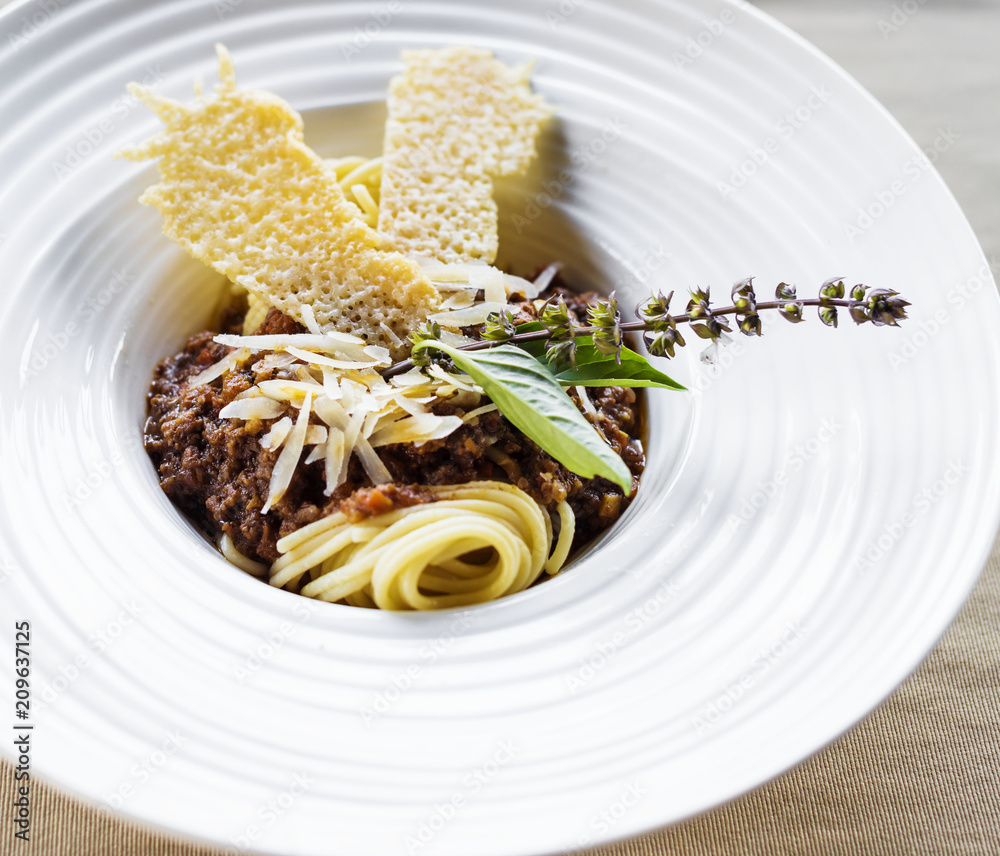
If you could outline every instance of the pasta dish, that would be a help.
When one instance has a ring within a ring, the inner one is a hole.
[[[617,463],[598,472],[574,472],[512,424],[478,382],[443,355],[390,375],[387,370],[412,354],[411,334],[423,324],[433,325],[443,346],[459,347],[482,338],[488,318],[518,325],[538,323],[540,310],[554,301],[581,324],[595,295],[577,295],[564,288],[554,264],[523,279],[492,267],[498,244],[493,179],[523,171],[534,155],[535,137],[553,110],[527,84],[528,67],[509,69],[484,51],[462,48],[406,52],[404,72],[391,82],[385,150],[381,157],[322,160],[302,142],[302,119],[275,95],[238,90],[230,56],[220,47],[220,85],[187,107],[137,87],[133,91],[164,121],[163,133],[121,154],[132,159],[158,158],[161,178],[141,199],[161,209],[166,234],[231,281],[231,298],[215,329],[192,336],[183,351],[160,362],[150,390],[145,443],[168,497],[215,540],[228,561],[270,584],[326,601],[395,610],[432,609],[481,603],[521,590],[560,570],[570,553],[616,521],[628,502],[643,466],[638,399],[632,387],[575,384],[564,388],[580,423]]]

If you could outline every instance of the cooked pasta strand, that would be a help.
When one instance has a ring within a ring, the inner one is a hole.
[[[270,568],[270,583],[277,587],[301,585],[300,594],[322,600],[393,610],[430,610],[484,603],[526,589],[544,572],[555,575],[566,561],[574,533],[574,516],[565,501],[556,506],[560,521],[558,538],[554,540],[552,524],[546,510],[515,485],[485,481],[466,484],[431,487],[436,501],[394,510],[352,525],[342,513],[311,524],[277,542],[282,555]],[[485,561],[474,560],[489,550]]]

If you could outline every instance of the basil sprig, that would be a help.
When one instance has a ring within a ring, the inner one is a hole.
[[[612,450],[593,425],[587,421],[563,389],[560,382],[545,365],[525,350],[511,345],[500,345],[480,351],[461,350],[429,338],[414,344],[413,353],[429,348],[447,355],[457,367],[480,385],[499,410],[511,423],[567,469],[585,478],[601,476],[620,486],[626,495],[631,494],[632,476],[621,457]]]
[[[557,381],[566,386],[575,385],[599,387],[653,387],[684,391],[686,388],[652,366],[644,356],[624,346],[620,349],[620,363],[597,349],[590,335],[576,337],[575,366],[568,364],[550,368]],[[542,362],[546,361],[545,341],[518,342],[517,345]],[[537,332],[545,328],[538,322],[527,322],[516,327],[518,334]]]

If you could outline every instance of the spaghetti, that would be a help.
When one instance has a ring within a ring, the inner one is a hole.
[[[283,554],[270,568],[270,583],[320,600],[393,610],[430,610],[484,603],[526,589],[544,573],[555,576],[565,562],[574,536],[574,514],[565,500],[556,506],[560,524],[556,537],[548,513],[519,487],[490,480],[466,484],[430,487],[435,501],[396,510],[352,524],[343,513],[334,514],[300,529],[278,541],[277,548]]]

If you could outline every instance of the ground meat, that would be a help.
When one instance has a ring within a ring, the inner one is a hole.
[[[216,384],[187,386],[187,380],[230,352],[230,348],[212,342],[213,332],[204,332],[191,338],[183,352],[158,364],[148,397],[149,413],[144,432],[145,447],[158,471],[162,488],[175,503],[210,534],[222,531],[229,535],[238,550],[253,559],[270,562],[279,556],[275,543],[281,537],[336,510],[344,494],[324,498],[321,468],[301,466],[281,502],[264,516],[260,512],[266,502],[272,470],[280,452],[263,449],[258,442],[274,421],[219,419],[220,409],[255,383],[273,377],[246,370],[228,372],[220,386]],[[302,332],[302,326],[273,309],[256,333]]]
[[[404,508],[435,501],[435,495],[423,486],[386,484],[357,490],[340,503],[339,510],[346,515],[350,522],[357,523],[374,516],[387,513],[399,508]]]
[[[275,377],[280,370],[255,371],[252,364],[228,373],[223,381],[189,388],[185,381],[225,356],[231,349],[212,342],[213,332],[203,332],[191,338],[182,352],[159,363],[149,393],[149,411],[144,442],[167,496],[211,535],[226,532],[238,551],[252,559],[271,563],[279,556],[276,541],[293,531],[341,509],[352,521],[433,499],[421,486],[498,479],[512,482],[549,507],[566,499],[578,518],[574,546],[581,546],[613,523],[629,503],[619,487],[603,479],[584,479],[568,471],[494,410],[457,429],[449,437],[422,445],[402,444],[380,447],[379,455],[395,482],[372,489],[357,458],[351,460],[347,482],[327,498],[322,461],[299,465],[283,498],[265,514],[261,514],[279,451],[262,449],[259,440],[276,420],[219,419],[219,410],[255,383]],[[635,486],[645,463],[639,435],[639,403],[633,389],[593,388],[587,392],[597,416],[586,415],[627,463]],[[272,309],[257,332],[263,334],[304,332],[300,324]],[[562,294],[577,319],[583,322],[589,295],[578,295],[558,287],[552,292]],[[524,301],[518,313],[525,320],[536,317],[533,303]],[[443,402],[434,411],[445,416],[455,409]],[[229,318],[225,329],[238,329],[238,319]]]
[[[303,333],[307,332],[306,328],[287,315],[272,307],[263,321],[254,333],[258,335],[282,335]]]

